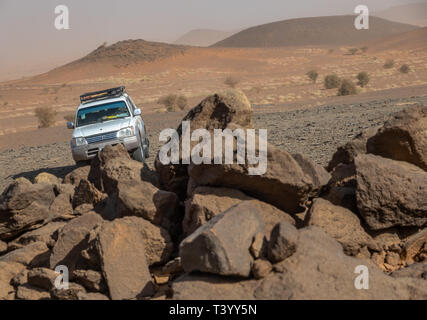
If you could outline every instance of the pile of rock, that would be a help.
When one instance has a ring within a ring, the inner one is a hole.
[[[77,168],[62,180],[44,172],[32,182],[20,177],[4,191],[0,200],[0,299],[353,299],[427,299],[427,171],[427,108],[417,107],[397,115],[381,128],[363,133],[337,151],[326,170],[301,155],[292,155],[269,144],[267,173],[259,176],[249,176],[247,164],[176,164],[164,165],[156,158],[156,173],[130,158],[123,146],[106,147],[89,166]],[[252,110],[246,97],[237,90],[207,97],[183,119],[191,122],[191,129],[253,128]],[[369,290],[355,289],[355,268],[361,264],[369,269]],[[70,281],[67,289],[59,288],[56,266],[67,266]]]

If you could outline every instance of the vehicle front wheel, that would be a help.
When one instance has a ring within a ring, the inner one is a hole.
[[[144,149],[141,143],[139,143],[139,145],[137,149],[132,153],[132,158],[137,161],[145,163],[145,160]]]

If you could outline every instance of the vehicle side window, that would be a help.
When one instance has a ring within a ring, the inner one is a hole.
[[[135,109],[134,105],[128,96],[126,99],[128,104],[130,108],[131,114],[133,115]]]

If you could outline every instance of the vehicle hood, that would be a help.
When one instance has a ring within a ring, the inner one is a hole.
[[[118,119],[107,121],[100,123],[93,124],[79,127],[75,128],[72,135],[72,138],[82,137],[86,137],[95,135],[119,130],[131,126],[131,118]]]

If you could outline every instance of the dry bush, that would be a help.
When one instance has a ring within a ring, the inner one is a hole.
[[[327,75],[324,80],[324,85],[326,89],[329,89],[338,88],[341,82],[340,78],[336,75],[334,74],[329,74],[331,75]]]
[[[368,51],[368,47],[366,46],[363,47],[359,49],[364,53],[366,53]]]
[[[357,76],[358,81],[358,85],[363,88],[364,87],[369,83],[370,79],[369,74],[366,72],[360,72]]]
[[[343,79],[337,95],[340,96],[352,95],[357,94],[357,89],[354,83],[351,81],[347,79]]]
[[[66,116],[65,114],[63,118],[68,122],[68,121],[73,122],[75,121],[75,114],[67,114]]]
[[[184,110],[187,106],[188,102],[186,97],[182,95],[173,94],[169,94],[169,95],[159,98],[158,103],[159,104],[164,105],[168,112],[179,111]]]
[[[390,59],[388,59],[383,66],[385,69],[389,69],[394,67],[395,63],[394,60]]]
[[[355,55],[358,51],[360,49],[356,48],[352,48],[348,49],[348,51],[350,55]]]
[[[53,108],[49,107],[39,107],[35,109],[35,116],[37,117],[39,125],[39,128],[46,128],[51,126],[54,125],[55,121],[55,117],[57,113]]]
[[[225,84],[232,88],[235,88],[240,81],[240,80],[234,77],[230,76],[228,77],[224,80],[224,84]]]
[[[307,77],[314,83],[316,83],[317,79],[319,75],[317,71],[315,70],[310,70],[310,71],[306,73]]]
[[[409,73],[411,69],[409,65],[405,64],[403,64],[399,69],[400,72],[405,74]]]

